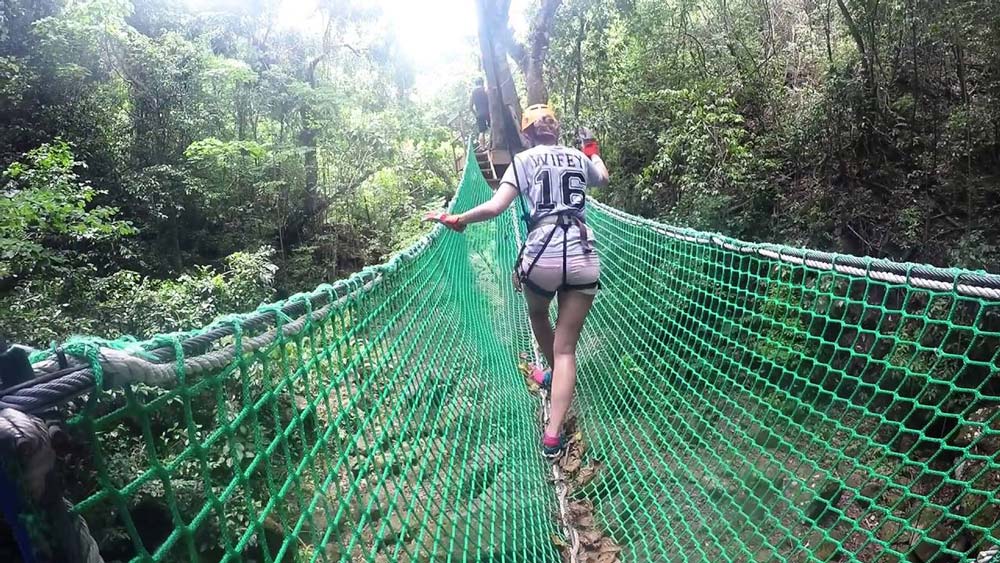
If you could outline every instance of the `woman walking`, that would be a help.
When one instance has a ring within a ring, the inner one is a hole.
[[[563,426],[574,392],[577,373],[576,350],[581,331],[599,287],[600,263],[592,234],[585,223],[586,188],[607,186],[609,172],[597,152],[597,145],[592,140],[584,143],[583,151],[558,144],[560,129],[554,113],[546,104],[528,107],[522,120],[522,130],[534,146],[514,157],[493,197],[489,201],[459,215],[442,214],[429,217],[460,233],[468,224],[489,220],[503,213],[517,197],[521,197],[528,226],[528,235],[515,268],[515,283],[520,291],[523,287],[533,333],[552,372],[536,369],[533,376],[540,385],[551,389],[551,416],[542,438],[543,456],[555,459],[561,454],[566,444]],[[549,307],[553,297],[558,301],[558,316],[554,329],[549,320]]]

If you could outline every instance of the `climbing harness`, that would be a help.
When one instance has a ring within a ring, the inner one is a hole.
[[[567,279],[568,263],[568,247],[569,229],[574,226],[578,227],[580,234],[580,238],[585,254],[591,254],[594,250],[592,242],[589,238],[586,224],[582,217],[573,212],[563,212],[558,214],[544,217],[533,223],[527,221],[529,234],[536,229],[548,225],[555,226],[548,233],[527,268],[523,269],[521,265],[528,243],[527,236],[522,243],[515,265],[515,273],[520,283],[539,294],[549,298],[554,297],[560,290],[584,290],[596,288],[600,288],[600,282],[596,281],[580,284],[570,284]],[[530,279],[530,275],[554,237],[560,227],[563,231],[562,258],[562,282],[556,290],[552,291],[544,289]]]
[[[515,158],[511,159],[522,219],[525,223],[527,234],[521,245],[514,267],[515,285],[526,286],[533,291],[550,299],[563,290],[587,290],[601,287],[599,280],[582,284],[570,284],[567,279],[568,261],[568,240],[570,227],[576,226],[580,233],[580,241],[585,254],[591,254],[594,250],[593,242],[589,236],[589,231],[581,211],[573,209],[562,211],[534,219],[528,213],[525,198],[519,184]],[[530,275],[559,228],[563,229],[562,262],[562,283],[553,291],[543,289],[530,279]],[[521,266],[531,232],[548,224],[554,226],[545,237],[526,270]]]

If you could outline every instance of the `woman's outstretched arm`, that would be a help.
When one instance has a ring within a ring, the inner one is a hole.
[[[461,225],[467,225],[473,223],[485,221],[495,218],[506,210],[517,196],[518,192],[512,184],[504,182],[498,188],[490,200],[464,213],[458,215],[458,220]]]

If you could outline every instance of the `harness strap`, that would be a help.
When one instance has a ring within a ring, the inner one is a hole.
[[[546,297],[551,298],[555,297],[559,289],[572,290],[583,290],[596,288],[601,289],[602,285],[600,281],[596,281],[582,284],[563,284],[561,287],[554,291],[546,290],[538,285],[529,278],[523,278],[522,283],[534,292]]]
[[[564,225],[568,233],[568,227],[575,225],[580,231],[580,238],[584,253],[588,254],[594,250],[594,248],[589,236],[589,232],[585,219],[574,211],[568,210],[558,214],[546,216],[539,219],[532,224],[529,222],[529,233],[536,228],[546,225]],[[570,220],[570,223],[565,222]]]
[[[554,297],[557,291],[562,289],[575,290],[590,289],[596,287],[600,288],[599,281],[582,284],[568,284],[568,229],[575,224],[580,229],[582,245],[586,254],[593,252],[593,246],[588,235],[586,224],[579,215],[566,213],[541,218],[529,229],[529,233],[535,228],[545,225],[554,225],[563,229],[563,247],[562,282],[556,291],[544,290],[530,279],[530,275],[539,260],[551,242],[557,228],[553,228],[548,234],[526,270],[520,268],[521,263],[527,246],[527,238],[523,243],[519,252],[515,265],[521,283],[537,293],[550,298]]]
[[[580,284],[565,284],[564,287],[565,289],[574,290],[580,290],[596,288],[602,288],[600,281],[591,282]]]
[[[567,260],[567,250],[569,225],[563,222],[560,226],[563,228],[563,240],[562,273],[562,283],[560,287],[565,287],[568,281],[567,276],[568,265]]]
[[[542,247],[536,254],[528,267],[527,271],[522,271],[521,274],[522,282],[528,278],[531,272],[543,254],[553,237],[556,229],[552,229],[543,242]],[[519,267],[524,252],[527,245],[527,238],[522,246],[517,263],[515,267]],[[564,282],[565,280],[565,253],[564,255]]]

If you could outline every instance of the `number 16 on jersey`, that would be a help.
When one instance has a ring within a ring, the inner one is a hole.
[[[582,172],[573,170],[564,170],[559,176],[558,182],[561,189],[561,201],[553,201],[552,194],[551,170],[540,170],[534,178],[534,186],[540,191],[540,201],[537,209],[544,211],[556,210],[557,204],[570,208],[583,209],[585,202],[585,196],[586,178]]]

